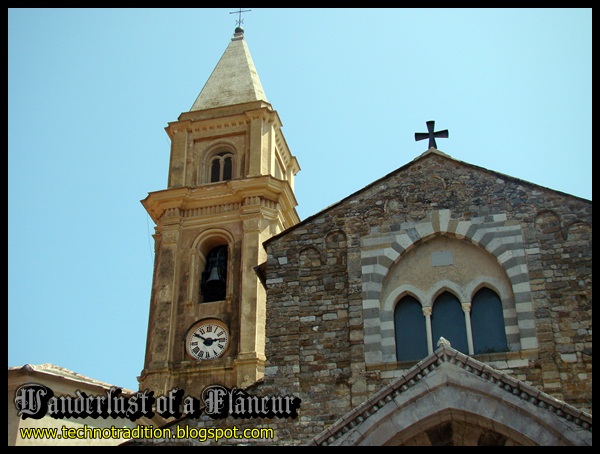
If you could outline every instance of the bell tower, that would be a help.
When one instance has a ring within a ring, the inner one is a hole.
[[[229,387],[246,387],[264,376],[266,293],[257,274],[258,266],[267,260],[262,245],[264,241],[299,222],[294,193],[294,177],[300,169],[283,136],[281,119],[267,99],[250,54],[242,28],[238,27],[216,67],[190,109],[165,128],[171,142],[167,189],[149,193],[141,202],[155,223],[155,257],[144,367],[139,377],[140,389],[154,390],[156,394],[164,394],[174,387],[183,388],[187,394],[198,395],[206,385],[219,384]]]

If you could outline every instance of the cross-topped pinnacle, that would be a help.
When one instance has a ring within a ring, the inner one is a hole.
[[[435,138],[448,138],[449,134],[447,129],[445,130],[434,132],[435,121],[426,121],[428,132],[426,133],[415,133],[415,141],[422,140],[428,138],[429,140],[429,148],[438,148],[436,143]]]
[[[238,18],[236,21],[236,25],[239,27],[237,28],[241,28],[243,23],[242,14],[244,12],[249,12],[252,10],[248,9],[244,10],[243,8],[239,8],[238,11],[234,11],[229,13],[230,14],[238,14]]]

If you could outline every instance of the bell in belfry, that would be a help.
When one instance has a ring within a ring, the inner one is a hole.
[[[207,257],[207,264],[205,270],[202,274],[201,289],[201,302],[208,302],[224,300],[226,295],[227,261],[227,246],[218,246],[210,251]]]
[[[217,282],[224,282],[224,278],[221,275],[218,265],[214,265],[216,266],[213,266],[210,272],[209,277],[206,282],[207,285],[216,285]]]

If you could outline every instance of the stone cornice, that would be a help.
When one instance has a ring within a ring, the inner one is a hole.
[[[279,131],[282,125],[277,112],[265,107],[257,109],[240,112],[232,111],[230,115],[210,117],[180,117],[180,120],[173,122],[169,122],[165,129],[168,135],[172,138],[176,133],[185,132],[198,135],[202,137],[203,133],[211,137],[220,131],[225,134],[237,131],[242,131],[255,119],[273,123]]]
[[[181,187],[152,192],[141,202],[156,224],[167,210],[171,215],[184,217],[199,216],[229,212],[239,211],[242,206],[255,205],[264,205],[268,210],[277,209],[281,211],[285,224],[292,225],[299,222],[295,209],[297,202],[288,182],[268,176],[257,177],[204,185],[196,187]]]
[[[243,120],[248,120],[247,113],[252,112],[263,111],[262,115],[273,115],[276,120],[278,125],[281,126],[281,122],[277,113],[268,102],[261,101],[247,103],[196,111],[192,111],[183,113],[178,117],[178,121],[170,122],[166,128],[168,133],[172,125],[190,125],[194,123],[211,121],[222,122],[228,121],[232,117],[236,117]]]

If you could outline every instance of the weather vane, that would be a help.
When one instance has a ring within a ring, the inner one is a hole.
[[[241,28],[242,24],[243,24],[242,13],[245,12],[249,12],[252,10],[248,9],[244,10],[243,8],[239,8],[238,11],[231,12],[228,14],[238,14],[238,18],[236,21],[237,26]]]
[[[429,148],[438,148],[436,143],[435,138],[448,138],[449,134],[447,129],[445,130],[434,132],[435,121],[426,121],[428,132],[426,133],[415,133],[415,141],[422,140],[428,138],[429,140]]]

